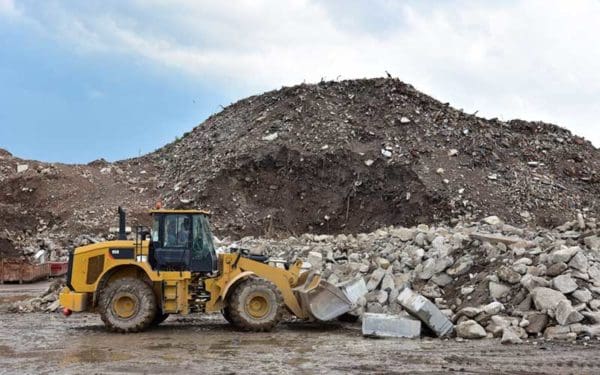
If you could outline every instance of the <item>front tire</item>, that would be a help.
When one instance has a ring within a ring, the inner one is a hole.
[[[168,318],[170,314],[168,313],[164,313],[163,315],[162,310],[161,312],[159,308],[159,311],[157,311],[153,320],[151,324],[153,326],[157,326],[163,322]]]
[[[282,304],[282,297],[280,292],[274,284],[266,280],[257,278],[250,278],[241,282],[235,289],[229,299],[229,306],[226,307],[228,316],[235,327],[245,331],[263,332],[272,330],[281,320],[283,311]]]
[[[130,278],[122,278],[111,282],[101,293],[99,300],[99,309],[102,320],[108,329],[115,332],[127,333],[143,331],[151,325],[156,316],[157,305],[155,296],[150,286],[140,279]]]

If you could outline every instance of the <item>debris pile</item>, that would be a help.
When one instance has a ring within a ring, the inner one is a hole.
[[[507,222],[554,227],[580,211],[599,218],[597,199],[600,193],[598,151],[588,142],[557,126],[536,122],[488,120],[462,112],[432,98],[396,79],[362,79],[288,87],[240,100],[211,117],[178,140],[146,156],[112,163],[100,159],[85,165],[70,165],[24,160],[0,149],[0,240],[8,240],[18,256],[48,249],[48,259],[63,259],[68,249],[78,244],[77,236],[109,239],[108,228],[117,224],[116,207],[120,205],[128,209],[131,225],[148,224],[147,210],[160,200],[169,208],[201,207],[214,211],[213,222],[217,234],[238,238],[248,235],[269,237],[305,233],[329,234],[371,232],[388,225],[408,226],[465,220],[496,214]]]
[[[15,302],[9,309],[10,312],[22,313],[35,312],[55,312],[59,310],[60,306],[58,296],[61,289],[66,285],[65,280],[60,278],[53,281],[46,291],[42,295],[28,299],[23,301]]]
[[[218,233],[238,236],[311,233],[328,234],[370,232],[389,225],[406,226],[444,222],[457,218],[469,220],[494,214],[513,224],[530,224],[552,227],[564,222],[582,209],[597,217],[600,212],[598,204],[600,160],[596,149],[588,142],[557,126],[537,122],[486,120],[453,108],[396,79],[363,79],[288,87],[241,100],[208,119],[180,140],[142,158],[162,172],[156,179],[167,206],[202,206],[213,210]]]
[[[600,337],[600,229],[596,220],[579,215],[578,219],[553,229],[529,230],[506,224],[497,217],[487,217],[480,222],[458,223],[453,227],[420,225],[412,228],[396,227],[383,228],[371,233],[352,235],[322,235],[306,234],[279,241],[248,237],[234,244],[255,253],[264,252],[275,258],[291,260],[297,258],[312,260],[327,281],[336,284],[362,276],[367,284],[368,294],[359,302],[360,306],[354,313],[372,322],[373,333],[397,321],[407,321],[406,313],[421,319],[439,336],[445,336],[451,329],[442,319],[435,320],[434,308],[424,314],[418,312],[426,302],[413,303],[414,308],[406,301],[424,296],[435,304],[438,310],[454,323],[457,337],[467,339],[500,337],[504,343],[519,343],[523,339],[540,337],[571,340],[581,336]],[[414,334],[415,324],[411,320],[400,334],[407,338]],[[397,317],[387,318],[372,314],[389,314]]]

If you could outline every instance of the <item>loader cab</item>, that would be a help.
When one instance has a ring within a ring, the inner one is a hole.
[[[154,210],[150,212],[153,217],[152,237],[149,252],[149,261],[153,269],[160,271],[187,271],[203,273],[209,273],[217,271],[217,258],[215,250],[207,212],[196,210]]]

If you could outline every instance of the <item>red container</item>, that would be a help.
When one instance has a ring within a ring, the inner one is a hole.
[[[52,277],[65,275],[67,272],[68,266],[68,262],[49,262],[50,268],[50,276],[53,276]]]
[[[46,263],[42,264],[32,264],[24,262],[17,262],[1,260],[0,263],[0,283],[7,282],[14,282],[25,283],[47,278],[50,276],[50,264]]]

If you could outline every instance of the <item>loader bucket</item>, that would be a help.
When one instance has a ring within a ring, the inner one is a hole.
[[[321,279],[320,276],[311,272],[306,278],[306,282],[302,285],[294,289],[297,295],[303,310],[308,317],[322,321],[328,321],[336,318],[352,310],[356,307],[356,300],[366,293],[366,285],[362,294],[361,282],[364,287],[364,282],[362,278],[343,284],[339,287]]]

